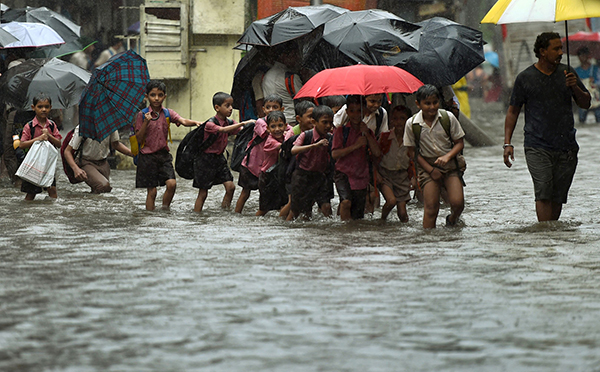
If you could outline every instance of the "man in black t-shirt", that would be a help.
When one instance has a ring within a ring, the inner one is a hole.
[[[578,146],[575,137],[574,119],[572,109],[572,99],[581,108],[587,109],[590,105],[590,94],[575,73],[565,65],[560,63],[563,52],[561,38],[557,33],[549,32],[538,35],[534,46],[537,62],[520,73],[516,79],[505,121],[504,163],[510,168],[514,159],[514,146],[510,143],[522,106],[525,105],[524,143],[526,162],[534,183],[537,219],[541,221],[558,220],[576,169]]]

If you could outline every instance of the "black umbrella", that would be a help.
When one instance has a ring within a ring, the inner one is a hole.
[[[255,75],[260,72],[265,73],[271,65],[271,57],[272,59],[270,48],[261,46],[255,46],[248,51],[238,64],[234,76],[231,94],[234,99],[233,106],[236,109],[244,111],[244,106],[247,102],[248,98],[246,95],[250,93],[252,89],[252,81]]]
[[[322,5],[297,7],[290,7],[272,16],[253,22],[238,41],[241,44],[246,44],[268,46],[274,46],[297,38],[305,35],[320,26],[344,13],[350,12],[346,9],[327,4]]]
[[[46,24],[54,30],[67,42],[80,38],[80,26],[79,26],[67,18],[45,7],[33,8],[32,6],[20,9],[10,9],[3,13],[1,19],[3,23],[8,23],[13,21],[24,22],[30,22]]]
[[[385,59],[405,51],[418,51],[419,35],[413,32],[421,27],[385,11],[381,10],[365,10],[345,13],[325,24],[322,39],[357,63],[370,64],[388,64]]]
[[[485,60],[484,54],[482,32],[441,17],[436,17],[418,23],[422,28],[414,33],[420,35],[419,47],[417,52],[404,52],[389,58],[388,64],[393,64],[411,73],[425,83],[434,85],[439,87],[453,84]]]
[[[26,61],[10,69],[0,76],[0,93],[3,101],[25,110],[31,110],[32,98],[39,93],[44,93],[52,99],[52,108],[66,108],[78,104],[82,92],[90,78],[91,74],[75,65],[55,58],[51,59],[37,59],[33,58]]]

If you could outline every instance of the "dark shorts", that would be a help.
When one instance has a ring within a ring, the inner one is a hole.
[[[46,187],[43,188],[24,180],[22,180],[21,187],[21,191],[28,194],[38,194],[48,190],[50,188]],[[51,187],[55,187],[56,185],[56,178],[55,178],[51,186]]]
[[[333,192],[332,185],[329,181],[326,173],[308,171],[298,168],[292,173],[291,186],[291,209],[296,213],[302,213],[307,215],[311,214],[313,204],[316,202],[320,208],[324,204],[330,204]]]
[[[167,180],[175,179],[175,172],[173,166],[173,157],[167,149],[156,152],[157,153],[145,154],[139,153],[136,175],[136,188],[152,188],[165,185]]]
[[[259,208],[261,211],[280,210],[288,201],[288,196],[285,190],[285,185],[280,182],[277,177],[276,172],[268,172],[270,173],[261,172],[258,183],[259,193]]]
[[[535,200],[549,200],[563,204],[567,202],[568,191],[570,187],[576,170],[578,159],[577,157],[578,149],[566,151],[549,151],[544,149],[525,147],[526,162],[533,181],[535,194]]]
[[[249,169],[242,165],[239,174],[238,185],[244,189],[253,190],[258,190],[258,184],[259,178],[252,173]]]
[[[351,200],[351,215],[352,219],[360,219],[364,218],[364,212],[366,201],[367,189],[356,190],[352,190],[349,183],[348,176],[344,173],[336,170],[334,176],[335,185],[341,202],[345,200]]]
[[[229,181],[233,182],[233,177],[229,169],[226,158],[223,154],[202,153],[194,158],[194,174],[193,187],[195,188],[208,190],[214,185],[222,184]]]

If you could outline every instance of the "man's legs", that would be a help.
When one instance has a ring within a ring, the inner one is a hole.
[[[580,123],[584,124],[586,122],[588,110],[579,108],[578,110],[579,122]]]
[[[536,211],[537,217],[539,222],[550,221],[555,221],[559,219],[562,209],[562,203],[554,202],[550,200],[536,200]]]

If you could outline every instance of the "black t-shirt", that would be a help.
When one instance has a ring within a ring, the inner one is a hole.
[[[573,92],[565,83],[565,72],[568,66],[561,63],[551,75],[544,74],[533,65],[521,72],[516,79],[510,101],[510,105],[521,108],[525,104],[525,124],[524,129],[525,135],[524,146],[528,147],[541,148],[553,151],[569,150],[579,148],[576,141],[572,106]],[[578,77],[577,85],[584,91],[588,91]]]

